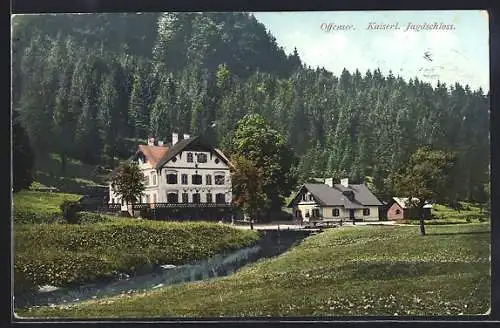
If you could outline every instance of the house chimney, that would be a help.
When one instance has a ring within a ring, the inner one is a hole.
[[[172,133],[172,146],[176,144],[178,141],[178,133]]]
[[[324,183],[330,187],[333,188],[333,178],[329,178],[325,179]]]
[[[158,146],[163,146],[164,145],[163,141],[159,140],[161,141],[158,141]]]
[[[346,188],[348,187],[348,178],[343,178],[345,179],[341,179],[341,185]]]
[[[190,135],[188,134],[184,134],[183,136],[183,140],[184,138],[185,140],[190,138]]]
[[[155,138],[154,137],[150,137],[148,140],[148,145],[150,146],[154,146],[154,142]]]

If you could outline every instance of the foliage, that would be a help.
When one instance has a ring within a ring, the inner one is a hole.
[[[257,218],[258,218],[259,210],[265,206],[266,196],[264,192],[264,171],[262,167],[258,168],[253,162],[240,155],[236,155],[231,158],[231,162],[234,167],[231,177],[233,196],[233,200],[243,211],[243,212],[249,216],[251,223]]]
[[[273,212],[279,211],[284,202],[285,197],[289,196],[295,184],[295,178],[292,174],[292,167],[295,163],[295,156],[293,152],[287,145],[282,135],[267,124],[262,116],[257,114],[250,114],[245,116],[238,122],[231,147],[232,154],[248,159],[252,163],[241,163],[251,170],[248,166],[254,166],[258,170],[251,173],[256,177],[260,175],[262,178],[262,190],[265,194],[266,198],[262,208],[264,216],[268,216]],[[251,188],[258,192],[260,187],[256,185]]]
[[[78,222],[77,213],[77,212],[81,210],[81,208],[80,204],[76,201],[75,201],[66,200],[61,203],[60,207],[62,215],[65,221],[72,224],[76,224]]]
[[[144,181],[145,177],[140,169],[137,164],[125,162],[120,165],[111,175],[111,186],[116,194],[117,195],[128,203],[133,204],[140,198],[145,189]]]
[[[19,118],[18,110],[13,110],[12,125],[12,151],[13,149],[12,160],[13,179],[12,183],[13,187],[13,192],[17,192],[23,189],[29,188],[33,181],[33,176],[34,156],[33,151],[31,148],[29,137],[25,132]]]
[[[51,192],[29,191],[22,191],[14,194],[13,201],[14,217],[22,213],[33,213],[37,215],[50,217],[54,214],[60,213],[60,206],[62,202],[67,200],[76,201],[81,197],[80,195],[61,193]]]
[[[411,156],[408,165],[403,168],[398,172],[394,172],[392,177],[394,192],[401,197],[408,197],[410,205],[423,211],[423,206],[429,202],[444,202],[449,203],[455,200],[456,195],[452,189],[453,181],[452,171],[456,162],[455,155],[443,151],[433,150],[426,148],[419,148]],[[422,211],[420,224],[421,228],[421,235],[425,234],[424,222]]]
[[[490,232],[488,224],[433,226],[428,229],[428,237],[424,241],[415,234],[416,227],[355,227],[340,229],[332,229],[308,238],[304,242],[278,257],[262,260],[247,266],[230,276],[192,283],[169,286],[124,298],[116,297],[79,303],[69,307],[45,307],[15,312],[19,315],[32,317],[99,318],[117,317],[122,318],[180,317],[309,316],[379,315],[388,316],[419,316],[485,314],[490,307]]]
[[[118,158],[125,159],[136,149],[125,142],[128,138],[146,139],[151,132],[159,139],[176,132],[198,134],[228,149],[236,123],[248,113],[261,114],[301,159],[295,169],[301,183],[311,177],[348,177],[353,181],[361,181],[364,176],[372,176],[376,194],[385,201],[391,199],[389,174],[406,163],[410,155],[419,147],[427,146],[458,154],[453,187],[459,199],[486,202],[488,197],[483,187],[489,181],[490,145],[489,136],[489,94],[458,84],[433,86],[416,78],[405,80],[390,73],[384,76],[378,68],[364,72],[344,70],[338,77],[325,69],[305,67],[296,51],[287,56],[267,29],[249,13],[143,13],[139,14],[54,15],[17,16],[13,25],[13,108],[19,108],[22,123],[37,154],[56,153],[61,157],[60,165],[64,166],[65,158],[78,158],[86,162],[111,164]]]
[[[112,221],[111,217],[97,213],[91,212],[85,212],[84,211],[76,213],[76,220],[78,224],[92,224],[99,223],[110,222]]]
[[[36,285],[48,284],[62,286],[73,283],[81,283],[109,277],[116,271],[132,273],[149,264],[163,264],[167,263],[177,265],[205,258],[226,250],[231,250],[246,246],[258,239],[258,233],[235,229],[229,226],[212,223],[176,223],[156,221],[131,221],[125,218],[114,218],[102,223],[74,225],[55,224],[41,225],[20,225],[14,227],[14,256],[15,279],[27,280]]]

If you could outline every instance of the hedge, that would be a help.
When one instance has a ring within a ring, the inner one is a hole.
[[[79,284],[110,277],[121,272],[133,274],[157,264],[172,264],[177,265],[209,257],[219,252],[241,248],[249,245],[258,239],[258,234],[254,231],[236,229],[229,226],[205,222],[181,223],[123,219],[115,219],[110,222],[78,225],[64,224],[18,225],[14,230],[15,263],[14,268],[15,288],[18,293],[27,290],[31,284],[63,286],[75,283]],[[82,214],[88,218],[93,214]]]

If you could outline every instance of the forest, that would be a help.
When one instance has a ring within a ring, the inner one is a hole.
[[[459,199],[486,202],[490,170],[489,93],[458,84],[433,86],[416,78],[406,80],[391,73],[384,76],[377,67],[365,72],[343,70],[339,77],[320,67],[312,68],[302,62],[296,50],[288,55],[262,24],[250,13],[128,13],[124,14],[75,14],[14,16],[12,20],[12,104],[28,136],[36,157],[54,153],[59,154],[63,167],[67,158],[76,158],[86,163],[113,166],[133,153],[136,144],[150,136],[169,142],[172,131],[202,136],[227,151],[236,123],[247,113],[261,114],[273,128],[281,133],[299,160],[294,170],[300,183],[316,177],[349,177],[353,183],[369,179],[382,199],[391,192],[387,180],[390,173],[404,166],[413,152],[422,146],[454,152],[458,159],[454,175],[454,188]]]

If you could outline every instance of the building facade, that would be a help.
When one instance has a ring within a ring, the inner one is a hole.
[[[389,208],[387,212],[387,219],[393,221],[409,219],[420,219],[420,214],[419,209],[411,205],[408,198],[398,197],[393,197],[393,204]],[[431,217],[432,204],[425,204],[422,210],[425,219],[427,219]],[[418,202],[418,199],[414,198],[413,199],[414,202]]]
[[[371,192],[365,184],[349,184],[347,179],[342,179],[341,184],[333,184],[333,179],[326,179],[324,184],[304,184],[299,190],[288,206],[292,208],[293,216],[298,220],[304,222],[325,221],[379,221],[379,207],[383,205]]]
[[[178,134],[174,133],[170,144],[164,144],[160,141],[156,144],[153,138],[149,139],[148,145],[139,145],[138,151],[129,159],[138,164],[145,176],[145,190],[140,200],[141,205],[146,205],[155,210],[155,214],[160,215],[160,209],[183,209],[183,213],[172,211],[173,215],[181,216],[192,210],[190,216],[200,216],[200,212],[206,212],[208,208],[214,209],[229,208],[232,200],[232,191],[230,170],[231,164],[225,155],[218,149],[204,142],[198,137],[192,138],[185,134],[183,139],[179,140]],[[115,194],[110,185],[110,204],[120,204],[122,211],[128,206]]]

